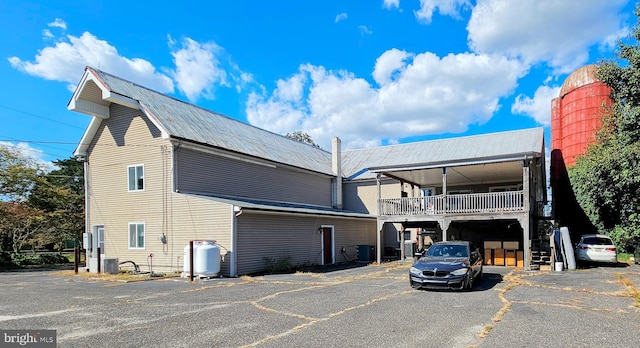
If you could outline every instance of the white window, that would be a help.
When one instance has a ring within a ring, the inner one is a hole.
[[[129,223],[129,249],[144,249],[145,245],[145,223]]]
[[[140,191],[144,190],[144,165],[137,165],[133,166],[128,166],[128,191]]]

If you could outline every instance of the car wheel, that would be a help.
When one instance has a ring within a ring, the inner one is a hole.
[[[472,290],[474,285],[473,283],[474,277],[471,275],[470,274],[467,278],[464,288],[464,290],[469,291],[471,291]]]
[[[413,289],[419,289],[419,287],[418,283],[417,283],[412,280],[410,280],[410,284]]]

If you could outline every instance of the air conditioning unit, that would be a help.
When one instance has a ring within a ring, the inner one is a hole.
[[[119,267],[118,258],[104,258],[102,261],[102,272],[104,273],[113,274],[117,274],[119,271]]]

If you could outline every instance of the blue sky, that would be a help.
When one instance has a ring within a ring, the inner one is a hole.
[[[550,104],[568,73],[580,66],[613,57],[616,39],[625,36],[636,23],[635,2],[619,0],[515,0],[441,0],[187,1],[45,1],[3,0],[0,6],[0,142],[9,143],[44,161],[70,158],[91,117],[66,110],[73,90],[87,65],[279,134],[306,131],[323,148],[330,149],[330,137],[340,136],[344,149],[545,126],[549,146]]]

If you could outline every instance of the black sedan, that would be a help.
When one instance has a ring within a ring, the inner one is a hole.
[[[448,241],[446,242],[438,242],[431,246],[422,257],[410,268],[409,275],[410,283],[413,288],[438,289],[454,289],[471,290],[475,284],[482,279],[483,268],[482,267],[483,261],[479,251],[472,242],[464,241]]]

